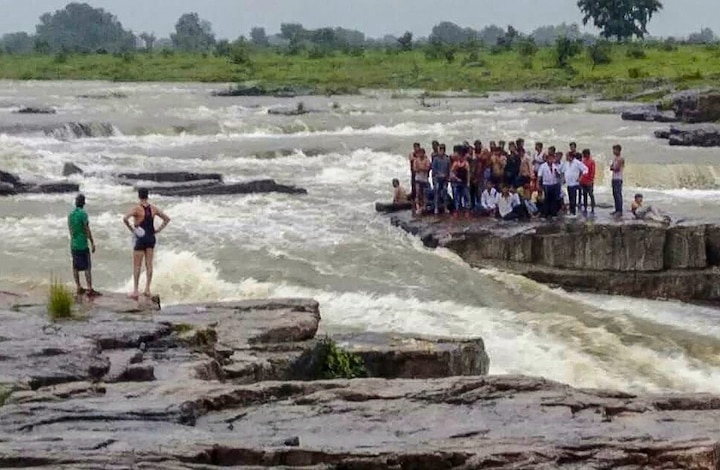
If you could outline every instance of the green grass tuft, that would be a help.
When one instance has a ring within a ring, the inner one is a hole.
[[[4,406],[4,405],[6,401],[10,396],[13,392],[13,391],[12,387],[2,384],[0,384],[0,407]]]
[[[53,321],[57,321],[72,318],[73,312],[74,299],[72,291],[59,281],[58,279],[54,278],[49,289],[47,309],[50,317]]]
[[[325,379],[350,379],[362,377],[367,377],[367,371],[363,359],[359,356],[344,350],[337,345],[332,339],[326,337],[318,342],[315,349],[315,359],[319,369],[320,378]]]

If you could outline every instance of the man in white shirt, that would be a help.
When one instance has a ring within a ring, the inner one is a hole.
[[[538,181],[542,188],[544,194],[543,213],[543,218],[556,217],[560,209],[561,180],[562,176],[560,172],[560,167],[556,160],[555,155],[548,153],[546,162],[541,165],[538,171]]]
[[[482,192],[480,200],[480,206],[479,210],[481,214],[487,216],[491,215],[495,215],[497,204],[497,192],[493,186],[492,182],[489,179],[486,183],[486,189]]]
[[[501,193],[497,195],[496,201],[498,217],[504,220],[515,220],[523,218],[527,216],[522,203],[517,193],[511,193],[509,186],[506,184],[502,186]]]
[[[534,173],[537,175],[540,167],[545,161],[545,155],[543,149],[543,143],[538,141],[535,145],[535,152],[532,157],[533,169]]]
[[[574,154],[568,153],[566,161],[564,165],[564,177],[567,188],[570,210],[570,215],[575,216],[580,202],[580,177],[588,173],[588,168],[583,162],[575,158]]]

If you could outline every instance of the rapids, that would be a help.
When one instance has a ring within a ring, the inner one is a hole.
[[[713,149],[675,149],[652,137],[653,124],[622,122],[617,115],[589,113],[590,103],[562,106],[501,104],[495,99],[446,98],[432,100],[433,108],[424,108],[413,98],[391,99],[390,93],[369,93],[363,96],[302,98],[306,108],[322,112],[292,117],[267,115],[268,108],[295,106],[299,99],[210,97],[210,91],[224,86],[177,84],[120,84],[73,82],[0,82],[0,168],[27,177],[59,177],[66,161],[98,174],[135,170],[156,171],[166,169],[224,173],[228,182],[263,177],[309,189],[308,196],[266,195],[201,198],[154,198],[174,220],[159,238],[154,287],[165,303],[269,297],[306,296],[320,300],[326,331],[392,331],[459,336],[478,335],[485,339],[491,360],[491,373],[517,373],[541,376],[584,387],[605,387],[636,391],[720,391],[720,329],[717,309],[677,303],[569,293],[496,271],[476,271],[445,250],[426,250],[419,241],[391,227],[387,219],[374,213],[373,202],[391,198],[390,179],[407,177],[406,156],[413,142],[480,140],[526,138],[529,147],[537,139],[565,150],[571,140],[594,151],[601,175],[597,190],[599,201],[610,202],[606,164],[613,143],[623,144],[627,161],[625,200],[640,188],[648,201],[682,217],[716,218],[720,207],[720,164]],[[0,289],[43,289],[54,273],[70,281],[66,217],[74,198],[67,196],[32,195],[0,199]],[[136,199],[132,189],[98,176],[78,179],[88,199],[87,207],[99,250],[94,259],[95,284],[101,289],[125,291],[130,288],[130,238],[119,219]],[[45,134],[43,128],[62,128],[74,122],[112,124],[107,136],[86,138],[67,132]],[[21,106],[53,106],[55,115],[14,115]],[[112,93],[127,95],[97,101],[77,96]]]

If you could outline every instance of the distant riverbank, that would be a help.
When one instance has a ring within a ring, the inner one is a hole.
[[[35,80],[104,80],[128,82],[150,81],[159,82],[211,82],[222,83],[255,80],[270,87],[287,86],[305,87],[326,94],[352,94],[363,88],[404,89],[413,88],[431,91],[467,91],[472,93],[567,88],[583,93],[593,93],[608,99],[628,99],[651,100],[662,96],[670,89],[681,89],[708,85],[720,78],[720,45],[694,46],[684,45],[676,47],[615,45],[606,49],[608,63],[593,63],[589,49],[582,50],[562,68],[557,65],[557,53],[554,47],[540,48],[535,54],[523,55],[515,50],[500,52],[483,49],[455,52],[435,58],[420,50],[406,52],[373,50],[364,51],[361,55],[334,54],[318,57],[308,54],[290,56],[270,51],[252,52],[242,65],[211,54],[183,54],[167,51],[152,53],[127,53],[123,55],[95,54],[84,55],[68,54],[19,56],[0,55],[0,79]],[[657,94],[644,92],[657,89]]]

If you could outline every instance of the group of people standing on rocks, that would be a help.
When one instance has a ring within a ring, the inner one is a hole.
[[[133,261],[133,291],[129,297],[135,300],[139,300],[139,280],[144,262],[146,273],[146,286],[143,296],[151,297],[151,286],[153,274],[153,266],[154,250],[156,243],[156,234],[161,233],[171,220],[161,209],[149,203],[149,194],[147,189],[141,188],[138,192],[139,202],[123,217],[123,223],[132,235]],[[73,275],[78,295],[87,294],[90,298],[100,295],[93,287],[91,270],[92,266],[91,257],[96,251],[96,244],[91,231],[88,216],[85,210],[86,198],[83,194],[78,194],[75,200],[75,207],[68,217],[68,228],[70,236]],[[81,271],[85,273],[87,289],[81,286],[80,276]],[[156,216],[162,220],[160,228],[155,228],[154,221]]]
[[[477,139],[472,146],[467,142],[454,146],[450,155],[445,144],[433,141],[431,155],[418,143],[414,144],[409,159],[411,178],[411,191],[408,195],[398,180],[392,180],[395,191],[394,203],[412,201],[414,212],[419,215],[430,213],[438,214],[450,213],[456,218],[458,214],[492,216],[507,220],[537,217],[550,218],[558,216],[563,209],[575,218],[580,210],[585,217],[593,217],[596,206],[594,187],[596,176],[596,163],[589,149],[578,151],[576,143],[571,142],[565,155],[552,145],[546,149],[542,142],[537,142],[531,151],[526,150],[524,138],[513,142],[493,141],[487,146]],[[620,144],[613,147],[613,160],[610,166],[615,216],[623,216],[623,177],[625,162]]]

